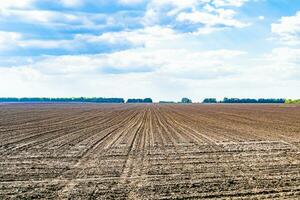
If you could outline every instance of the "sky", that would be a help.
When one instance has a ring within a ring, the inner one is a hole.
[[[155,101],[164,100],[178,101],[183,97],[188,97],[197,102],[207,97],[221,98],[226,97],[251,98],[300,98],[300,1],[294,0],[97,0],[0,0],[0,97],[110,97],[139,98],[152,97]]]

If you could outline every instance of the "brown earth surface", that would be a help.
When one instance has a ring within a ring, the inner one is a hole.
[[[300,199],[300,106],[270,105],[201,105],[197,104],[185,105],[168,104],[164,105],[154,104],[144,105],[130,104],[103,105],[95,104],[1,104],[0,112],[0,199],[170,199]]]

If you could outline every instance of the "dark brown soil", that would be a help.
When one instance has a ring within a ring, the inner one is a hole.
[[[300,106],[270,105],[181,105],[169,104],[164,105],[152,104],[147,105],[121,104],[116,105],[76,104],[4,104],[0,106],[0,199],[168,199],[300,199]]]

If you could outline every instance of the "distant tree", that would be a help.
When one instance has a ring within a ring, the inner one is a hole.
[[[162,104],[167,103],[165,104],[170,103],[176,103],[173,101],[160,101],[158,102]]]
[[[205,98],[202,103],[217,103],[217,102],[216,98]]]
[[[285,102],[285,104],[300,104],[300,99],[293,100],[291,99],[286,99]]]
[[[192,101],[188,98],[184,97],[183,99],[182,97],[181,103],[192,103]]]
[[[226,97],[219,103],[284,103],[285,101],[285,99],[257,99],[243,98],[245,99],[233,98],[226,98]]]
[[[128,99],[126,103],[142,103],[143,100],[141,99]]]
[[[150,98],[145,98],[144,101],[144,103],[153,103],[152,99]]]
[[[258,99],[258,103],[285,103],[285,99]]]
[[[290,99],[286,99],[285,102],[285,104],[291,104],[292,102],[292,100]]]
[[[127,103],[153,103],[152,99],[150,98],[146,98],[144,99],[129,99],[128,98]]]

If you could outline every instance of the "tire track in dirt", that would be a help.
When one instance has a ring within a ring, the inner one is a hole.
[[[137,158],[141,152],[137,152],[143,149],[139,149],[140,145],[141,147],[141,135],[143,131],[143,129],[145,129],[144,125],[145,125],[147,117],[147,113],[148,113],[147,109],[145,109],[141,112],[143,112],[142,116],[139,121],[136,125],[136,127],[133,131],[134,135],[129,144],[130,144],[128,150],[127,157],[121,173],[119,184],[118,183],[117,188],[122,187],[123,187],[128,184],[130,184],[129,180],[132,175],[133,171],[136,166],[137,163],[135,163]],[[134,195],[132,194],[126,194],[129,195]]]
[[[117,132],[120,129],[126,126],[128,122],[129,122],[136,117],[135,113],[132,115],[127,117],[120,123],[115,124],[111,127],[107,129],[112,129],[101,138],[94,143],[86,150],[82,156],[82,158],[78,161],[74,167],[75,169],[78,168],[82,169],[75,173],[75,177],[76,177],[89,165],[89,161],[92,160],[94,156],[100,152],[105,148],[105,140],[107,140],[112,134]],[[59,193],[58,196],[61,199],[67,199],[70,194],[70,193],[74,188],[76,185],[76,181],[70,180]],[[109,146],[112,143],[108,143]],[[94,151],[96,154],[94,155],[93,156]]]

